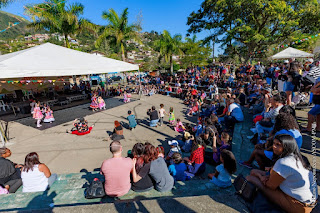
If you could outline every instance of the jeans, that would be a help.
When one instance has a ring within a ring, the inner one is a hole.
[[[257,133],[259,133],[259,135],[266,132],[266,133],[270,133],[273,129],[273,127],[267,127],[260,125],[260,122],[257,122],[256,125]]]
[[[227,128],[232,130],[234,127],[235,123],[239,123],[238,122],[235,118],[236,117],[234,117],[230,115],[231,116],[226,116],[225,115],[224,120],[226,127]]]
[[[157,120],[151,120],[149,125],[150,127],[154,127],[158,125],[157,124],[159,120],[160,119],[155,119]]]
[[[55,181],[56,181],[58,176],[56,175],[58,174],[53,173],[55,174],[51,174],[51,175],[48,179],[48,187],[50,188]]]

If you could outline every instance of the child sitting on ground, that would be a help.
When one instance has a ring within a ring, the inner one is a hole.
[[[106,105],[105,102],[101,96],[99,96],[98,99],[98,105],[100,110],[105,109],[106,109]]]
[[[43,121],[45,123],[51,123],[56,120],[54,118],[53,116],[53,112],[50,107],[49,105],[45,110],[45,117]]]
[[[173,107],[170,107],[169,112],[169,121],[170,125],[172,125],[173,126],[175,122],[175,117],[173,109]]]
[[[187,167],[188,167],[187,175],[190,177],[192,177],[195,175],[199,175],[203,173],[205,171],[206,165],[204,161],[204,157],[206,145],[204,141],[201,137],[197,137],[193,144],[191,153],[190,158],[185,157],[184,160],[188,163]]]
[[[180,153],[181,155],[181,149],[180,149],[178,141],[174,140],[170,141],[168,141],[168,145],[170,146],[170,150],[166,158],[166,161],[169,162],[171,163],[169,164],[173,164],[173,162],[172,157],[174,153]]]
[[[128,116],[127,118],[129,122],[129,129],[131,130],[135,128],[136,128],[137,124],[135,117],[135,115],[133,115],[131,110],[128,111]]]
[[[187,169],[187,167],[185,163],[183,163],[183,161],[182,157],[180,153],[174,153],[172,157],[174,164],[170,165],[168,168],[170,174],[174,177],[175,181],[184,181],[188,179],[188,177],[185,172]]]
[[[191,150],[194,139],[194,136],[189,133],[190,132],[185,132],[184,134],[184,138],[185,142],[184,143],[181,147],[181,149],[185,152],[190,152]]]
[[[232,152],[228,150],[222,150],[221,152],[220,161],[223,163],[216,167],[216,172],[214,173],[208,174],[209,179],[211,179],[211,181],[209,181],[219,187],[224,188],[228,187],[232,185],[231,179],[231,175],[236,172],[237,168],[236,164],[236,160]]]
[[[180,133],[183,133],[185,131],[185,127],[184,126],[180,120],[181,119],[177,119],[176,127],[174,128],[175,130],[176,131]]]
[[[215,139],[213,142],[213,159],[217,165],[221,163],[220,160],[221,151],[227,149],[225,150],[230,150],[231,148],[229,141],[230,137],[228,133],[224,132],[222,132],[221,137],[221,141],[218,136],[217,139],[217,141],[220,146],[218,150],[217,147],[217,145]]]

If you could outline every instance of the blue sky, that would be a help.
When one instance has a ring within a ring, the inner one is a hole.
[[[137,17],[141,12],[142,16],[142,25],[143,31],[149,31],[154,30],[160,32],[167,30],[172,34],[180,34],[185,37],[188,29],[187,22],[187,18],[191,12],[199,9],[202,2],[202,0],[68,0],[68,3],[78,2],[83,4],[85,8],[83,16],[93,22],[93,23],[102,25],[107,23],[101,18],[102,12],[111,8],[115,9],[119,13],[128,6],[129,10],[129,22],[133,22],[137,20]],[[28,18],[24,13],[24,6],[28,4],[41,3],[45,0],[17,0],[17,1],[2,9],[5,11]],[[198,39],[202,39],[211,33],[207,31],[197,34]],[[216,45],[216,51],[215,55],[217,55],[218,50]]]

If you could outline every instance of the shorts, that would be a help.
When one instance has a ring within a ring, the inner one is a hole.
[[[293,91],[295,86],[291,83],[293,82],[286,82],[286,86],[285,91],[291,91],[292,92]]]
[[[317,104],[307,113],[312,115],[315,116],[320,114],[320,105],[318,104]]]
[[[271,160],[272,160],[273,156],[273,152],[272,151],[268,151],[264,150],[264,153],[267,158]]]

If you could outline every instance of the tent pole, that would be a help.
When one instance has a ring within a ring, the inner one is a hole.
[[[0,134],[0,138],[2,143],[2,147],[5,147],[5,140],[4,140],[2,128],[0,126],[1,129]]]
[[[138,70],[139,76],[139,99],[141,100],[142,95],[141,86],[141,76],[140,69]]]

